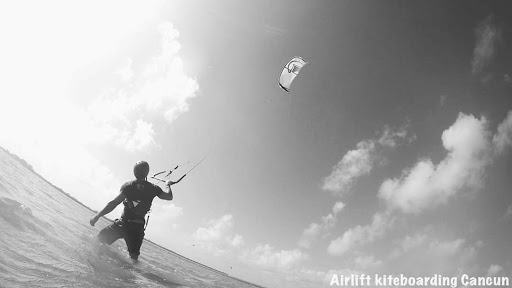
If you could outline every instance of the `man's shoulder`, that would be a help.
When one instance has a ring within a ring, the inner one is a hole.
[[[131,180],[126,182],[121,186],[122,188],[122,189],[133,185],[136,181],[137,180]]]
[[[160,191],[162,191],[161,187],[156,184],[149,182],[148,182],[151,186],[153,189],[157,191],[157,193]]]
[[[154,192],[155,195],[158,196],[162,193],[163,193],[163,191],[161,187],[156,184],[149,182],[148,182],[151,188]]]
[[[131,195],[131,193],[143,193],[143,191],[150,192],[148,191],[153,191],[152,195],[153,194],[157,196],[164,191],[157,185],[148,181],[132,180],[131,180],[124,183],[121,188],[121,193],[127,194],[125,193],[127,193]]]

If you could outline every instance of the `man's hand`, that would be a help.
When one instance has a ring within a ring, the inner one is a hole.
[[[90,224],[91,226],[95,226],[95,223],[100,219],[96,216],[90,219]]]
[[[166,186],[169,187],[177,183],[178,182],[171,181],[173,180],[169,180],[166,182]]]

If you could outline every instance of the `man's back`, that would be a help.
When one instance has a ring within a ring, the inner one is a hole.
[[[144,180],[134,180],[126,182],[121,188],[121,192],[126,196],[126,198],[123,203],[125,207],[121,218],[125,220],[144,219],[145,214],[150,210],[154,197],[161,195],[163,192],[160,187],[149,182]]]

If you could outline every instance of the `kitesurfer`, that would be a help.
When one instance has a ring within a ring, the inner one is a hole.
[[[115,241],[121,238],[125,240],[129,254],[132,259],[137,260],[140,253],[140,248],[144,238],[145,222],[145,216],[149,211],[155,196],[165,200],[173,200],[171,185],[177,183],[170,180],[166,182],[167,192],[165,192],[158,186],[147,181],[147,177],[149,173],[149,164],[145,161],[141,161],[134,165],[133,172],[136,179],[125,183],[121,187],[119,195],[107,204],[97,215],[90,219],[90,225],[94,226],[99,218],[111,212],[120,204],[124,203],[124,210],[120,218],[115,220],[114,222],[101,230],[97,237],[100,242],[110,245]]]

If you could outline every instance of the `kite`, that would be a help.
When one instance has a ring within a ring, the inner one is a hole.
[[[294,80],[300,72],[301,68],[308,64],[303,58],[299,57],[295,57],[288,61],[288,62],[284,67],[279,78],[279,84],[282,89],[289,93],[290,91],[291,85]]]

